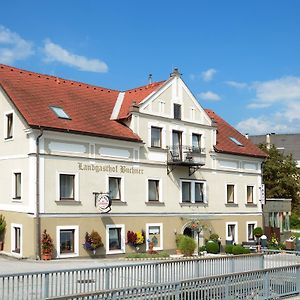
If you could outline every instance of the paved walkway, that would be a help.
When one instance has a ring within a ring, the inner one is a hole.
[[[18,259],[3,255],[0,255],[0,274],[16,273],[33,272],[38,272],[58,270],[71,269],[91,268],[107,266],[108,265],[121,265],[130,264],[134,262],[123,259],[119,258],[81,258],[73,258],[55,260],[45,261],[41,260],[23,259]]]

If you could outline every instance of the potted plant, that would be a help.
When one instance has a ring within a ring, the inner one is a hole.
[[[53,241],[50,235],[50,234],[47,233],[46,229],[45,229],[42,235],[41,242],[41,258],[44,260],[50,260],[52,257],[54,245],[53,246]]]
[[[94,255],[96,254],[96,250],[99,248],[104,246],[103,242],[101,237],[97,231],[91,230],[93,231],[89,234],[90,233],[86,232],[85,237],[85,242],[83,245],[86,250],[92,251]]]
[[[128,231],[127,234],[127,244],[128,244],[133,247],[137,250],[139,250],[139,247],[145,243],[145,233],[142,229],[142,231],[132,232],[134,231]]]
[[[6,227],[6,222],[4,217],[1,213],[0,218],[0,251],[4,250],[3,249],[3,237]]]

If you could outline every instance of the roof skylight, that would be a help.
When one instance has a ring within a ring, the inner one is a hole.
[[[64,119],[71,119],[67,113],[62,109],[64,108],[54,106],[50,106],[50,107],[52,110],[57,116],[58,117]]]
[[[229,139],[237,145],[240,146],[245,146],[235,138],[230,136]]]

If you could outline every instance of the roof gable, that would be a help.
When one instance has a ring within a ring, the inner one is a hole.
[[[54,77],[26,71],[4,65],[0,65],[0,85],[24,118],[30,127],[42,127],[54,130],[67,130],[70,132],[136,141],[141,141],[139,137],[135,134],[126,126],[115,120],[110,120],[111,113],[115,104],[119,91],[104,88]],[[50,106],[62,108],[71,119],[58,118],[52,110]]]
[[[209,116],[215,123],[217,127],[217,139],[215,147],[214,147],[216,152],[228,153],[229,154],[242,155],[258,157],[263,158],[267,157],[266,153],[261,150],[248,139],[234,128],[226,122],[214,112],[212,110],[206,109],[206,111]]]

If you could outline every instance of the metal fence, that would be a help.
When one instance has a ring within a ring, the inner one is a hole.
[[[192,259],[183,259],[129,264],[118,266],[108,266],[97,268],[65,270],[44,272],[36,272],[0,275],[0,299],[7,300],[23,299],[38,300],[47,298],[81,293],[90,293],[95,291],[113,289],[122,289],[132,286],[143,286],[153,284],[160,284],[168,282],[174,282],[207,276],[227,274],[264,268],[263,255],[259,254],[251,254],[253,255],[225,256],[211,257]]]
[[[277,267],[293,265],[298,264],[300,264],[300,252],[295,251],[277,250],[262,249],[262,253],[264,254],[264,267],[267,268]]]
[[[300,265],[264,270],[260,270],[226,275],[208,277],[169,283],[153,285],[132,287],[120,290],[110,290],[92,293],[87,293],[79,295],[70,295],[67,297],[62,297],[48,298],[64,300],[68,299],[85,300],[103,299],[108,300],[135,299],[156,299],[189,300],[204,299],[208,300],[221,299],[227,300],[252,299],[260,300],[264,299],[277,299],[288,296],[295,295],[300,293]]]

